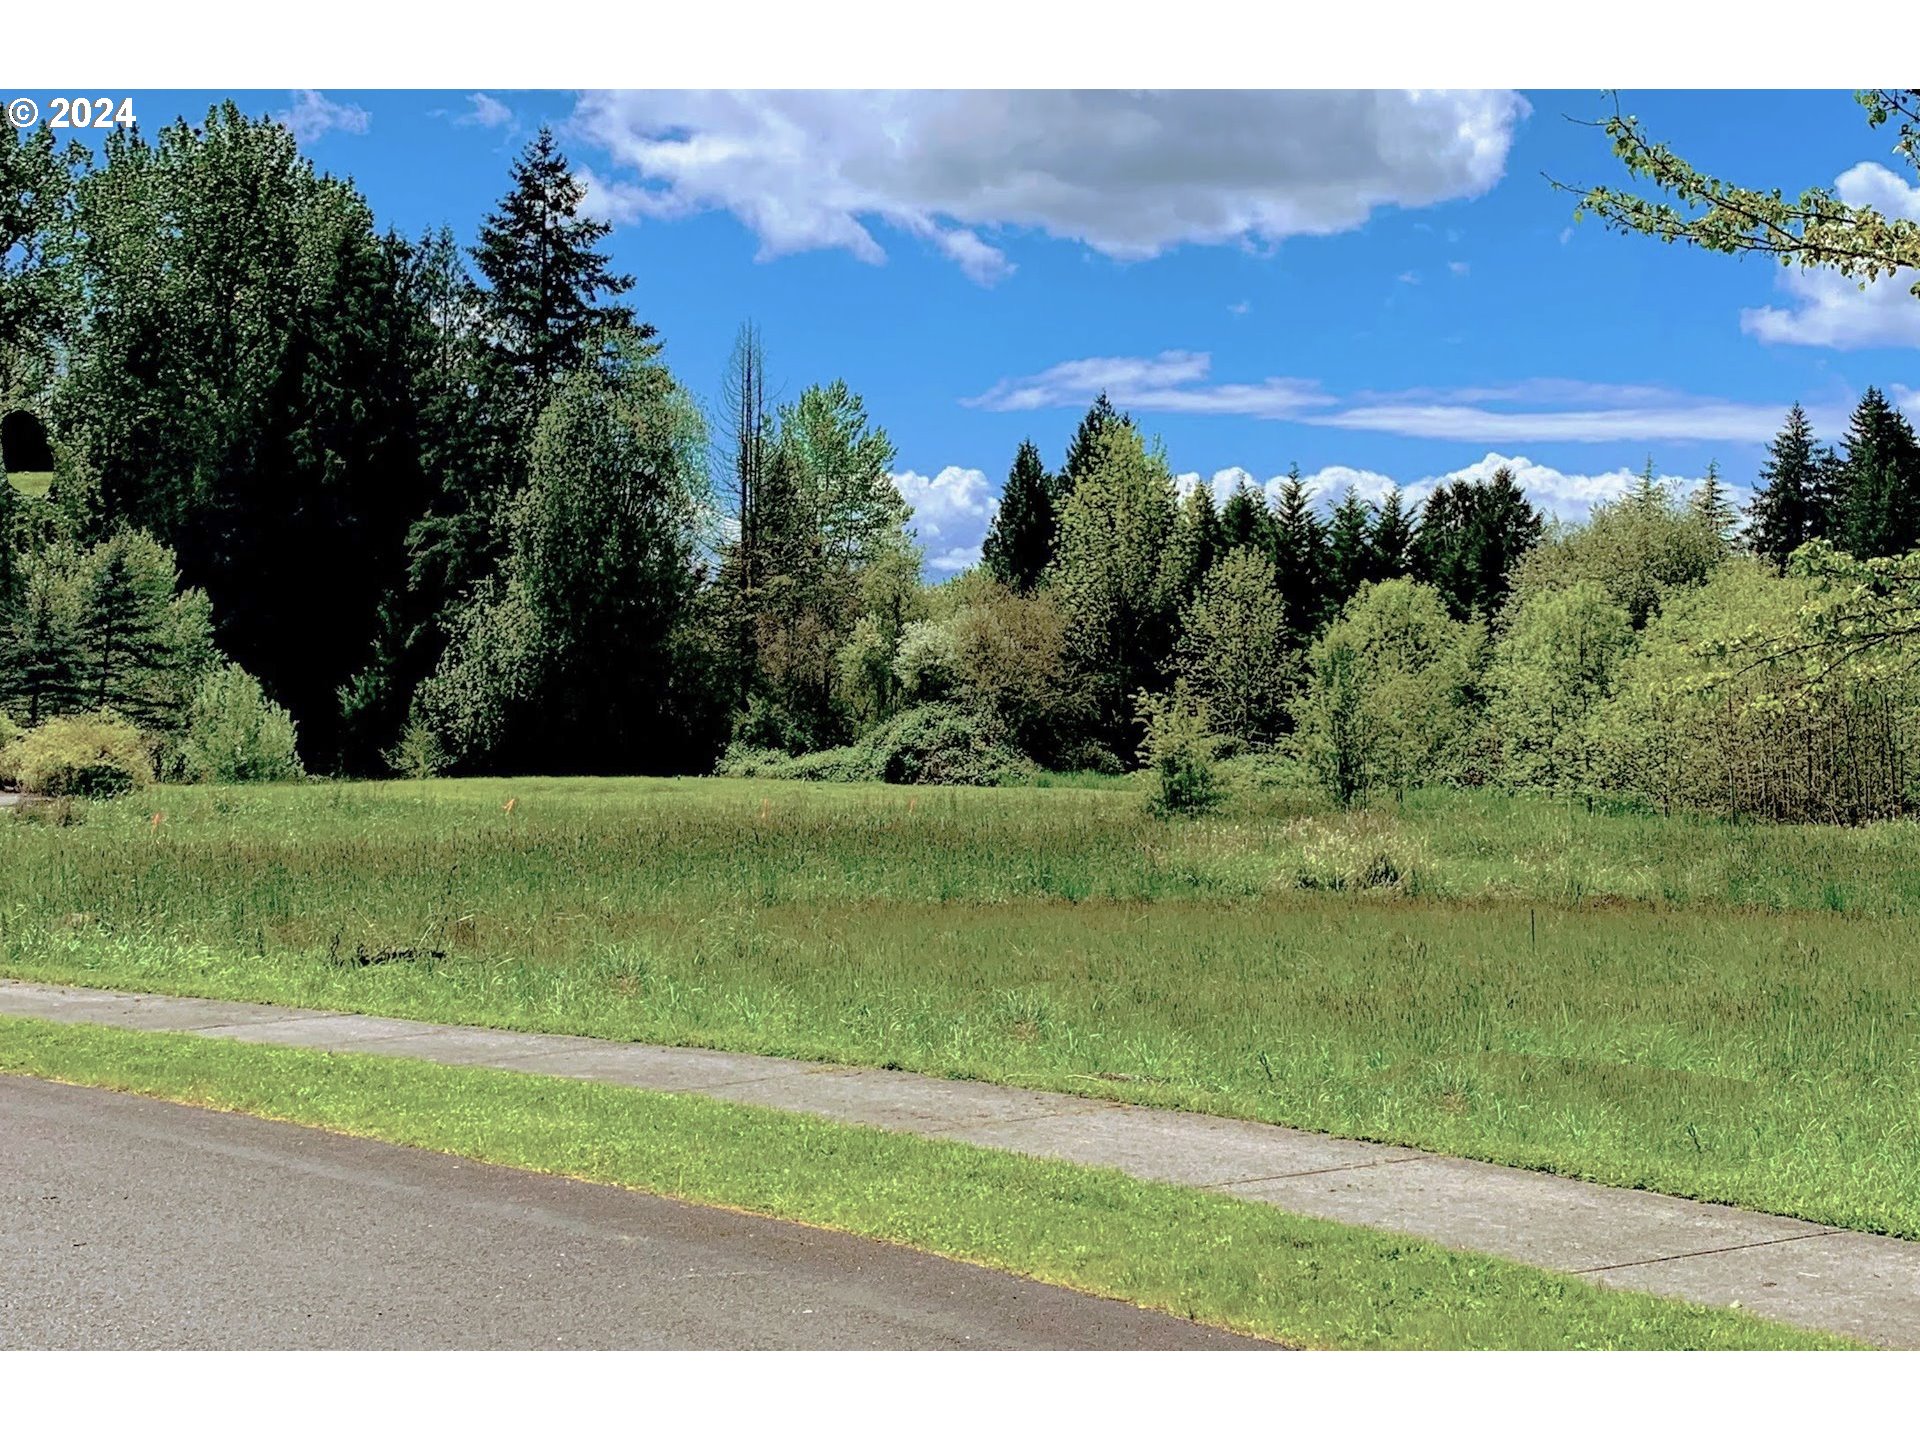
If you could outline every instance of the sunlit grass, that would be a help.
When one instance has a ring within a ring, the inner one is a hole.
[[[226,1041],[0,1018],[0,1071],[54,1078],[319,1126],[330,1130],[821,1225],[1046,1280],[1295,1345],[1347,1348],[1532,1349],[1820,1349],[1844,1343],[1725,1310],[1611,1290],[1502,1260],[1286,1213],[1251,1202],[1049,1161],[686,1096],[382,1057],[335,1055]]]
[[[22,471],[8,473],[6,478],[23,494],[33,497],[44,497],[50,490],[54,474],[49,471]]]
[[[748,781],[516,780],[147,791],[63,826],[0,818],[0,968],[14,975],[749,1050],[970,1076],[1266,1119],[1920,1236],[1920,1017],[1909,936],[1920,899],[1914,826],[1770,828],[1622,813],[1492,794],[1422,793],[1402,807],[1339,816],[1304,791],[1245,785],[1223,814],[1194,823],[1151,820],[1136,789],[1077,786],[966,791]]]

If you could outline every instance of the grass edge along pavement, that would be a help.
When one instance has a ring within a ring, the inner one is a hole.
[[[0,816],[0,972],[20,979],[225,998],[898,1069],[1259,1120],[1920,1239],[1920,1019],[1904,954],[1920,901],[1911,821],[1853,831],[1717,825],[1602,814],[1522,797],[1415,794],[1402,812],[1335,816],[1292,789],[1247,789],[1221,818],[1171,824],[1148,818],[1137,794],[1107,790],[943,791],[768,781],[522,779],[159,789],[55,817]],[[1302,887],[1301,874],[1337,876],[1379,847],[1420,883],[1381,892]],[[1549,903],[1571,879],[1587,902]]]
[[[1112,1172],[691,1096],[468,1067],[0,1016],[0,1071],[189,1103],[838,1230],[1145,1306],[1239,1332],[1312,1348],[1731,1349],[1853,1348],[1849,1342],[1723,1309],[1598,1287],[1575,1277]]]

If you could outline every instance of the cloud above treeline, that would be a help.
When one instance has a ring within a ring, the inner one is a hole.
[[[1510,470],[1533,504],[1553,518],[1569,521],[1586,519],[1595,505],[1619,497],[1639,480],[1639,472],[1625,468],[1599,473],[1569,473],[1528,458],[1490,451],[1477,461],[1445,473],[1401,480],[1377,471],[1337,465],[1302,474],[1303,483],[1323,514],[1350,490],[1376,504],[1397,484],[1408,506],[1419,504],[1438,487],[1460,480],[1484,482],[1503,466]],[[926,568],[936,578],[945,578],[978,562],[984,539],[998,506],[998,487],[980,469],[949,465],[931,477],[911,470],[894,475],[894,483],[913,511],[912,525],[924,551]],[[1204,483],[1212,490],[1217,503],[1223,504],[1239,487],[1252,487],[1274,504],[1287,477],[1283,473],[1261,477],[1241,467],[1227,467],[1207,476],[1188,471],[1175,476],[1176,489],[1182,497]],[[1656,480],[1681,494],[1691,492],[1704,476],[1656,472]],[[1747,487],[1722,479],[1734,504],[1744,506],[1749,498]]]
[[[1103,391],[1120,408],[1146,413],[1223,415],[1472,444],[1675,442],[1764,444],[1777,434],[1789,402],[1762,404],[1691,394],[1662,387],[1537,377],[1502,385],[1436,387],[1335,396],[1316,380],[1290,376],[1223,382],[1214,378],[1209,353],[1170,349],[1148,357],[1094,357],[1063,362],[1031,375],[1004,379],[962,404],[998,412],[1082,408]],[[1847,423],[1844,410],[1808,407],[1817,429],[1839,431]]]
[[[1488,452],[1482,459],[1446,473],[1403,480],[1375,471],[1336,465],[1301,475],[1304,487],[1323,511],[1339,501],[1350,489],[1369,502],[1379,503],[1391,488],[1400,488],[1405,505],[1422,503],[1434,490],[1456,481],[1485,482],[1502,466],[1510,470],[1533,504],[1554,518],[1576,522],[1587,517],[1595,505],[1617,498],[1638,482],[1641,472],[1624,467],[1601,473],[1568,473],[1521,456]],[[1205,477],[1194,471],[1175,476],[1176,487],[1183,496],[1203,483],[1210,487],[1217,502],[1223,503],[1237,489],[1247,485],[1275,502],[1287,478],[1283,473],[1261,478],[1240,467],[1229,467]],[[1656,471],[1656,481],[1684,495],[1697,486],[1704,477]],[[1746,489],[1721,477],[1735,503],[1745,503]]]
[[[1412,208],[1484,194],[1499,180],[1527,102],[1512,91],[978,91],[589,91],[578,100],[572,127],[611,155],[615,172],[594,178],[589,204],[605,218],[621,223],[729,212],[759,238],[762,258],[808,250],[843,249],[872,264],[887,258],[876,224],[919,240],[986,285],[1012,272],[1004,236],[1025,231],[1081,244],[1114,260],[1144,260],[1186,243],[1270,246],[1289,237],[1352,231],[1380,207]]]
[[[298,142],[309,143],[335,130],[355,134],[365,134],[369,129],[371,118],[368,110],[350,103],[334,101],[315,89],[290,92],[294,103],[290,108],[275,113],[274,118],[287,127]]]

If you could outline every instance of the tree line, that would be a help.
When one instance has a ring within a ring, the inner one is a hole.
[[[1499,783],[1784,817],[1865,818],[1902,809],[1912,795],[1908,712],[1885,662],[1904,643],[1897,568],[1920,523],[1920,451],[1903,415],[1869,390],[1839,448],[1822,448],[1797,408],[1773,447],[1744,532],[1716,472],[1688,496],[1667,494],[1652,473],[1578,527],[1547,522],[1509,471],[1446,483],[1415,506],[1396,489],[1372,503],[1349,491],[1323,514],[1296,466],[1273,490],[1180,490],[1163,449],[1102,395],[1068,438],[1057,469],[1031,440],[1018,447],[978,567],[942,584],[925,584],[887,433],[842,379],[778,399],[761,335],[743,326],[714,404],[704,405],[667,365],[662,340],[631,303],[643,287],[612,268],[577,175],[544,130],[512,164],[507,191],[473,236],[384,234],[352,184],[314,171],[283,127],[225,104],[197,125],[109,135],[100,159],[40,132],[0,132],[0,411],[42,416],[53,439],[44,498],[0,484],[0,709],[15,727],[103,712],[141,729],[157,773],[242,779],[311,769],[340,774],[726,772],[991,782],[1036,766],[1120,770],[1178,746],[1292,756],[1346,803],[1432,781]]]

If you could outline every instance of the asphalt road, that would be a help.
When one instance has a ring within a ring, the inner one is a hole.
[[[425,1349],[1177,1349],[1249,1347],[1254,1343],[1166,1316],[863,1239],[241,1116],[10,1076],[0,1076],[0,1348]]]

